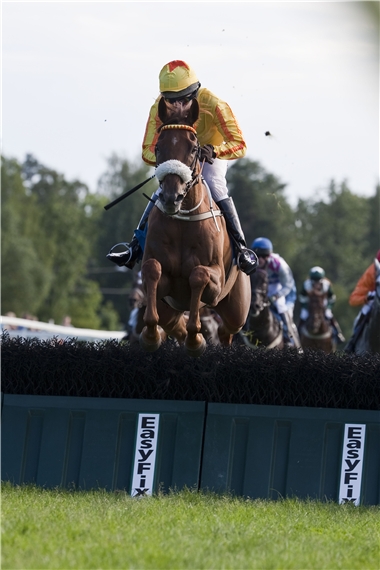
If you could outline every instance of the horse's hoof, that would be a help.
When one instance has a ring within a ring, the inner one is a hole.
[[[160,334],[156,340],[157,341],[151,342],[147,341],[146,337],[144,336],[142,331],[139,337],[139,342],[140,346],[144,351],[149,352],[154,352],[160,348],[162,341]]]
[[[203,336],[201,342],[198,347],[194,348],[188,347],[185,341],[185,348],[188,356],[193,357],[199,357],[203,354],[206,349],[207,345],[206,341]]]

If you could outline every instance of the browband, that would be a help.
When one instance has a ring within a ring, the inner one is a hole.
[[[197,135],[197,131],[192,127],[188,125],[174,124],[170,124],[172,125],[165,125],[161,127],[161,131],[163,130],[167,130],[178,129],[191,131],[193,134]]]

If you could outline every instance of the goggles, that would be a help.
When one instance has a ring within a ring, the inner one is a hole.
[[[197,93],[198,89],[196,90],[190,94],[185,96],[175,97],[174,98],[164,97],[165,102],[170,104],[171,103],[181,102],[185,103],[185,104],[190,102],[191,100],[195,98]]]

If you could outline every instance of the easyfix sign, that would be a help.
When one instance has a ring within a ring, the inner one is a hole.
[[[344,503],[352,503],[356,505],[360,505],[361,486],[365,438],[366,424],[345,424],[340,484],[339,497],[339,504]]]
[[[153,489],[157,447],[159,423],[160,414],[139,414],[138,419],[135,454],[132,480],[131,497],[152,495]]]

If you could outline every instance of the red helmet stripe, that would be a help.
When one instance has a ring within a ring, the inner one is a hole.
[[[189,67],[184,61],[180,60],[175,60],[168,63],[169,71],[171,72],[178,67],[185,67],[183,68],[189,69]]]

